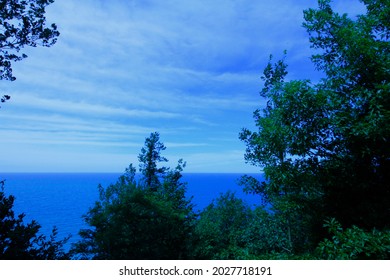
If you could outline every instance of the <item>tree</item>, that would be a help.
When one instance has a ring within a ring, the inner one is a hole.
[[[321,93],[315,94],[308,81],[300,81],[284,82],[284,77],[287,73],[284,61],[280,61],[273,66],[270,61],[264,72],[264,78],[265,83],[261,95],[268,99],[267,106],[263,111],[257,110],[254,114],[256,124],[259,128],[259,132],[252,132],[244,128],[240,134],[240,139],[247,143],[245,158],[247,162],[264,167],[266,181],[259,183],[255,178],[248,176],[242,178],[241,183],[246,187],[246,192],[260,193],[265,201],[272,206],[272,210],[278,218],[283,220],[285,224],[285,233],[287,244],[283,247],[290,253],[300,252],[317,241],[315,236],[311,238],[300,235],[309,231],[318,218],[318,213],[321,209],[322,190],[316,186],[316,175],[314,171],[319,159],[312,153],[317,145],[323,145],[326,136],[321,130],[321,126],[326,126],[326,119],[323,112],[320,108],[325,101]]]
[[[83,240],[73,245],[73,251],[81,258],[104,259],[185,259],[190,257],[190,243],[193,225],[196,217],[191,200],[185,197],[186,185],[180,181],[185,164],[181,159],[176,168],[172,170],[166,167],[157,169],[157,162],[162,158],[159,153],[163,144],[159,142],[158,133],[152,133],[150,137],[145,140],[145,146],[141,151],[139,158],[141,163],[140,167],[141,177],[137,183],[136,176],[136,169],[131,165],[116,183],[105,188],[99,186],[100,198],[84,217],[90,228],[81,230],[80,235]]]
[[[11,260],[23,260],[38,259],[42,260],[65,259],[69,259],[70,255],[64,251],[63,246],[69,238],[58,241],[56,240],[57,230],[55,226],[49,239],[45,236],[39,233],[40,225],[34,220],[30,223],[25,224],[23,220],[25,216],[24,212],[16,217],[14,211],[12,210],[15,199],[13,195],[7,196],[5,195],[3,186],[5,181],[1,182],[2,187],[0,191],[0,259]]]
[[[20,51],[26,46],[35,47],[39,45],[49,47],[55,43],[60,33],[57,31],[57,27],[54,23],[49,27],[46,25],[45,10],[48,5],[54,2],[54,0],[30,0],[26,1],[16,0],[0,0],[0,80],[8,80],[13,81],[16,79],[13,75],[12,70],[12,62],[17,62],[27,57],[25,53],[20,54]],[[10,95],[4,95],[1,99],[2,103],[10,99]]]
[[[234,193],[228,192],[221,195],[201,212],[196,224],[194,234],[195,239],[193,251],[195,259],[280,259],[291,255],[291,238],[286,230],[287,225],[283,213],[276,212],[272,213],[264,206],[260,205],[253,209],[246,204],[243,200],[236,197]]]
[[[264,86],[260,95],[268,100],[265,109],[255,111],[254,118],[259,131],[241,130],[240,137],[247,145],[245,161],[263,168],[267,181],[261,184],[247,179],[247,189],[262,194],[273,206],[275,210],[286,214],[287,231],[293,230],[296,234],[309,233],[303,240],[291,244],[294,252],[305,246],[312,248],[315,243],[326,235],[321,225],[326,217],[334,217],[346,227],[356,226],[366,229],[384,229],[390,226],[389,188],[390,152],[389,140],[390,132],[390,40],[389,21],[390,1],[362,1],[367,9],[367,13],[354,19],[349,18],[346,14],[340,15],[332,10],[331,0],[319,0],[317,9],[309,9],[304,12],[305,21],[304,26],[308,30],[311,46],[318,52],[311,58],[318,70],[323,71],[326,77],[314,85],[310,80],[298,80],[286,81],[287,67],[283,59],[273,64],[271,59],[264,71]]]
[[[159,176],[163,175],[167,171],[167,167],[158,167],[157,164],[161,162],[167,162],[166,158],[161,156],[161,151],[163,151],[167,148],[159,140],[159,132],[155,132],[151,133],[150,137],[145,140],[145,147],[142,148],[139,157],[140,167],[140,171],[143,175],[143,182],[147,188],[156,191],[160,184]]]
[[[335,218],[347,227],[355,225],[368,229],[375,227],[380,228],[389,228],[390,208],[387,202],[390,197],[389,181],[390,159],[390,148],[388,144],[390,133],[390,40],[390,23],[388,19],[390,8],[390,1],[363,1],[367,9],[367,13],[353,20],[344,15],[339,15],[333,12],[329,1],[320,1],[318,10],[311,9],[305,12],[305,26],[311,36],[310,40],[313,48],[323,50],[313,57],[314,64],[327,75],[320,88],[325,92],[328,99],[328,114],[329,124],[328,129],[332,134],[330,143],[332,147],[322,161],[323,170],[322,177],[328,183],[324,185],[324,191],[327,215]]]
[[[248,249],[249,245],[246,236],[246,232],[250,224],[252,216],[252,212],[249,206],[231,192],[227,192],[214,201],[202,211],[195,227],[195,234],[197,241],[194,250],[195,258],[200,259],[246,259],[250,258],[250,253]]]

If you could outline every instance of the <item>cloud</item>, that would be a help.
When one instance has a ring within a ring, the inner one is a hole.
[[[100,104],[95,104],[84,102],[75,102],[56,99],[50,99],[37,97],[21,94],[16,96],[15,100],[18,106],[22,106],[37,109],[49,111],[66,114],[76,114],[80,116],[86,115],[89,116],[91,115],[99,118],[110,117],[121,117],[144,118],[177,118],[181,116],[175,113],[160,111],[155,111],[135,109],[129,109],[121,107],[113,107]]]
[[[242,151],[240,150],[225,150],[222,152],[208,152],[192,153],[183,155],[183,157],[187,163],[187,168],[186,166],[185,172],[194,173],[204,172],[209,173],[251,173],[260,172],[260,168],[247,165],[245,163]],[[179,158],[172,158],[172,162],[176,162]]]
[[[276,0],[262,1],[240,0],[191,1],[169,0],[165,1],[151,0],[113,1],[93,0],[54,1],[47,9],[47,21],[56,23],[61,34],[56,45],[49,48],[26,48],[28,58],[12,65],[17,81],[0,83],[0,91],[11,95],[12,99],[1,108],[0,145],[9,147],[3,156],[10,167],[24,171],[41,169],[72,170],[99,170],[124,163],[125,154],[136,155],[149,133],[159,131],[168,148],[172,146],[173,158],[183,157],[194,171],[229,171],[249,169],[242,161],[245,148],[237,139],[241,127],[253,126],[252,111],[265,105],[258,94],[262,84],[260,76],[270,54],[280,57],[285,49],[290,50],[287,59],[291,76],[295,78],[307,77],[311,71],[309,58],[310,52],[305,32],[301,26],[304,7],[316,6],[317,0]],[[16,161],[24,157],[34,159],[17,167]],[[62,162],[52,157],[63,157]]]

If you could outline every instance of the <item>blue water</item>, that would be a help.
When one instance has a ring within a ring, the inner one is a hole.
[[[121,174],[111,173],[28,173],[24,174],[18,173],[12,173],[8,174],[1,174],[0,180],[6,179],[5,192],[8,195],[12,194],[16,198],[14,206],[15,215],[22,213],[26,214],[25,221],[28,222],[34,219],[42,226],[40,233],[49,236],[54,225],[58,228],[58,237],[62,238],[71,234],[72,236],[67,245],[67,247],[73,242],[79,240],[78,232],[82,228],[87,227],[82,217],[94,203],[98,198],[98,191],[97,186],[100,184],[105,187],[112,183],[114,183]],[[219,173],[215,174],[184,174],[182,182],[188,182],[187,189],[187,197],[193,196],[193,202],[196,206],[196,210],[201,210],[208,205],[221,194],[229,190],[235,192],[237,196],[243,199],[250,205],[260,204],[260,200],[259,196],[249,195],[244,194],[241,186],[237,186],[237,181],[242,174],[226,174]],[[261,175],[256,175],[257,178],[261,179]]]

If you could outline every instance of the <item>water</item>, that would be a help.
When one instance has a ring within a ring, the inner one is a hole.
[[[115,182],[121,174],[113,173],[28,173],[24,174],[20,173],[11,173],[9,174],[2,174],[0,179],[6,179],[5,192],[8,195],[12,194],[16,197],[13,209],[17,215],[23,212],[27,215],[23,221],[28,222],[34,219],[42,226],[40,233],[49,236],[54,225],[58,228],[58,238],[63,238],[71,234],[72,236],[67,245],[79,240],[78,231],[82,228],[87,227],[82,217],[94,203],[98,198],[98,184],[105,186]],[[260,204],[260,200],[259,196],[247,195],[242,192],[242,187],[237,185],[237,181],[242,174],[218,174],[184,174],[182,182],[188,182],[187,189],[187,196],[192,197],[197,210],[201,210],[208,205],[221,194],[229,190],[235,192],[237,196],[243,199],[250,205]],[[256,175],[260,180],[262,175]]]

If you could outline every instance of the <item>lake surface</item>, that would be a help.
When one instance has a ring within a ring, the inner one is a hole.
[[[68,241],[68,246],[79,239],[78,232],[81,228],[87,227],[81,216],[86,213],[91,206],[98,200],[98,191],[97,186],[100,184],[105,187],[111,183],[115,183],[117,179],[121,174],[117,173],[11,173],[8,174],[1,174],[0,180],[6,179],[5,192],[8,195],[13,194],[15,197],[14,209],[16,216],[22,212],[26,214],[25,221],[28,222],[34,219],[42,226],[41,233],[49,236],[54,225],[57,226],[59,234],[58,237],[62,238],[71,234],[72,238]],[[207,173],[189,173],[184,175],[182,181],[187,183],[187,197],[193,196],[193,202],[196,206],[196,210],[201,210],[208,205],[221,194],[229,190],[236,193],[236,195],[244,200],[250,205],[255,205],[260,203],[260,197],[255,195],[248,195],[242,192],[242,186],[238,186],[237,181],[243,174]],[[262,174],[256,174],[255,177],[261,180]]]

